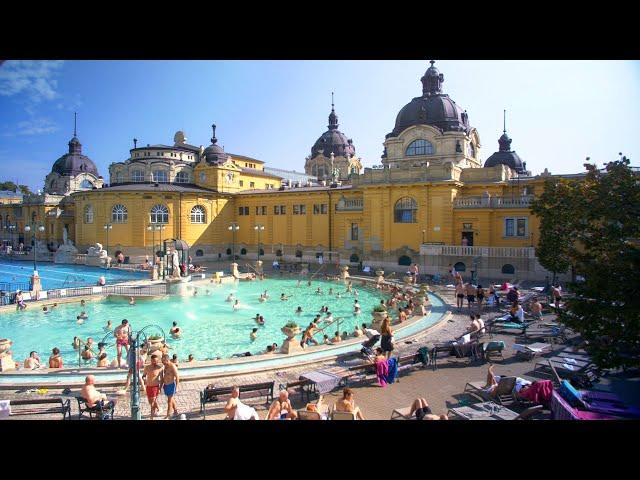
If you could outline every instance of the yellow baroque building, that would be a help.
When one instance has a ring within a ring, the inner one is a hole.
[[[422,93],[400,110],[393,129],[385,138],[381,166],[363,169],[351,140],[337,130],[337,116],[332,106],[328,130],[314,145],[304,167],[309,175],[268,168],[261,160],[225,152],[216,139],[215,126],[209,147],[189,145],[183,132],[176,132],[173,145],[162,144],[138,146],[136,139],[127,159],[109,166],[110,183],[104,186],[92,161],[82,155],[76,136],[70,143],[70,152],[55,163],[42,195],[25,198],[22,204],[0,204],[0,216],[4,243],[24,240],[24,225],[32,221],[47,224],[41,240],[51,249],[62,243],[64,229],[81,252],[99,242],[111,253],[120,250],[135,263],[159,248],[162,239],[182,239],[188,243],[194,262],[232,259],[232,250],[247,263],[259,255],[265,260],[327,262],[403,271],[413,262],[420,266],[423,273],[444,274],[452,264],[464,274],[494,279],[544,279],[549,273],[538,264],[535,253],[539,224],[528,208],[534,196],[542,192],[546,172],[533,176],[513,149],[505,130],[498,141],[499,149],[482,164],[480,135],[469,123],[469,115],[442,90],[444,78],[432,62],[422,79]],[[9,225],[14,225],[12,238],[7,235]]]

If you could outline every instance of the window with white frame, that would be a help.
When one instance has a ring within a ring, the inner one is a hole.
[[[180,171],[176,176],[175,183],[188,183],[189,181],[189,173],[186,171]]]
[[[192,207],[191,214],[191,222],[197,224],[202,224],[206,223],[206,212],[204,207],[199,205]]]
[[[131,174],[131,181],[134,182],[144,182],[144,172],[141,170],[133,170]]]
[[[93,222],[94,214],[92,205],[86,205],[84,211],[84,223],[87,224],[92,224]]]
[[[528,218],[524,217],[518,218],[505,218],[505,224],[504,237],[527,237],[528,233]]]
[[[423,139],[419,139],[412,142],[407,148],[405,152],[407,156],[430,155],[434,153],[434,148],[432,144],[428,141]]]
[[[167,183],[168,181],[168,176],[166,171],[162,170],[156,170],[152,172],[153,177],[153,181],[157,183]]]
[[[128,216],[128,210],[124,205],[118,204],[112,208],[112,223],[126,223]]]
[[[169,212],[168,208],[164,205],[159,204],[153,206],[150,211],[150,223],[165,224],[169,222]]]

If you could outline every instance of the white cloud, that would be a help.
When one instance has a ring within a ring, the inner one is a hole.
[[[40,117],[29,120],[18,122],[15,134],[27,136],[32,135],[39,135],[52,133],[58,130],[57,126],[54,122],[47,118]]]
[[[59,73],[64,62],[62,61],[6,61],[0,65],[0,95],[7,96],[22,95],[28,100],[36,103],[42,100],[52,100],[58,97],[57,89],[57,81],[55,78]]]

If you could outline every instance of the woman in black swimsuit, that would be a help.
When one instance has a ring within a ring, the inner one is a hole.
[[[387,359],[390,357],[391,353],[394,349],[392,338],[392,331],[390,327],[390,320],[388,316],[383,320],[381,327],[381,347]]]

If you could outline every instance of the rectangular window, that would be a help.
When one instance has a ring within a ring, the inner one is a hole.
[[[359,232],[358,225],[357,223],[352,223],[351,226],[351,240],[353,241],[357,241]]]
[[[239,207],[239,214],[241,217],[244,213],[243,214],[244,210],[243,207]]]
[[[300,213],[299,209],[299,205],[295,204],[293,206],[293,215],[299,215]]]
[[[242,187],[243,187],[243,182],[241,179],[239,182],[239,186]]]
[[[278,206],[274,206],[274,215],[279,215],[280,213],[280,207]]]
[[[286,207],[285,205],[281,205],[280,207],[280,211],[281,215],[285,215],[286,213]]]
[[[526,237],[528,233],[528,218],[505,218],[505,237]]]
[[[321,214],[327,214],[328,212],[328,205],[326,204],[321,204]]]
[[[250,188],[254,188],[255,186],[255,182],[250,182]]]
[[[314,204],[313,209],[313,214],[315,215],[320,213],[320,205],[318,204]]]
[[[244,207],[245,209],[245,215],[248,216],[249,214],[249,207],[248,206]]]
[[[302,215],[306,215],[306,205],[302,204],[300,206],[300,214]]]

